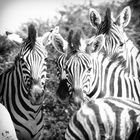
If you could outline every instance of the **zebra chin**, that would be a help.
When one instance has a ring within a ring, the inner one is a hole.
[[[44,92],[40,86],[36,85],[35,85],[33,86],[32,87],[32,88],[30,92],[29,99],[32,105],[39,105],[43,103],[44,97],[45,96]]]
[[[69,103],[70,101],[71,106],[75,106],[73,107],[79,108],[84,104],[91,100],[86,94],[86,93],[81,90],[83,89],[75,89],[71,97]]]

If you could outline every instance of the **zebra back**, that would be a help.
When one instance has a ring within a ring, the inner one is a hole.
[[[111,98],[104,98],[93,100],[90,101],[82,105],[80,109],[73,115],[69,123],[65,136],[66,140],[96,140],[105,139],[118,140],[118,139],[122,140],[126,140],[135,132],[137,132],[140,127],[140,105],[132,101],[127,99],[117,98],[113,98],[109,97]]]

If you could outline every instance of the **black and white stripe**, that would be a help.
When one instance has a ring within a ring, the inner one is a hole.
[[[107,9],[107,11],[103,21],[101,23],[101,16],[100,15],[95,9],[91,8],[89,13],[90,21],[91,25],[96,29],[96,33],[97,35],[102,34],[104,34],[105,40],[104,50],[110,55],[114,55],[114,53],[118,52],[120,56],[124,56],[122,57],[127,61],[126,66],[128,68],[130,76],[132,75],[132,76],[136,78],[140,78],[140,53],[139,49],[138,49],[127,35],[125,31],[125,27],[129,24],[131,17],[131,10],[129,6],[128,6],[124,8],[117,18],[114,18],[110,11],[110,9]],[[100,22],[97,23],[96,20]]]
[[[138,132],[138,129],[140,129],[140,108],[139,104],[127,99],[118,98],[114,98],[108,97],[109,98],[104,98],[93,100],[90,101],[82,105],[80,109],[73,115],[70,121],[67,129],[65,135],[66,140],[99,140],[103,139],[108,140],[106,139],[115,140],[125,140],[132,139],[138,140],[138,138],[136,139],[135,138],[140,136]]]
[[[68,98],[73,98],[75,102],[80,103],[84,101],[89,99],[87,98],[93,99],[105,97],[111,97],[109,96],[127,98],[134,100],[139,103],[140,101],[140,83],[138,78],[129,75],[128,69],[126,67],[126,60],[117,52],[112,55],[109,55],[102,49],[104,45],[104,36],[100,35],[87,39],[82,38],[82,33],[78,30],[72,28],[73,35],[71,40],[77,38],[78,43],[74,43],[74,44],[70,42],[66,43],[60,34],[53,34],[53,44],[59,52],[61,50],[61,55],[58,59],[58,67],[60,74],[60,85],[58,89],[57,95],[64,100]],[[67,90],[63,89],[62,87],[61,80],[64,84],[64,80],[67,84]],[[64,91],[67,91],[71,94],[66,98]],[[63,44],[69,44],[66,46]],[[79,38],[76,36],[81,36]],[[62,48],[67,48],[65,50]]]
[[[47,67],[45,58],[47,57],[47,51],[45,50],[45,46],[42,45],[42,41],[41,39],[36,37],[36,31],[34,25],[31,24],[28,28],[28,36],[26,40],[22,43],[20,52],[19,53],[15,59],[15,61],[12,67],[5,71],[0,75],[0,96],[2,96],[2,102],[4,105],[8,110],[10,114],[15,127],[18,138],[23,140],[32,139],[38,139],[41,133],[41,131],[43,127],[43,114],[41,110],[42,102],[44,98],[44,86],[46,78],[47,72]]]

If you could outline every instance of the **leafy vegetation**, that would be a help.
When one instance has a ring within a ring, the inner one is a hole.
[[[55,17],[55,22],[45,21],[39,20],[41,19],[36,19],[33,21],[29,21],[29,22],[22,25],[17,33],[24,39],[27,35],[27,27],[30,23],[34,24],[38,32],[38,36],[42,36],[44,33],[52,28],[57,24],[60,28],[60,33],[64,36],[62,37],[67,38],[67,35],[70,28],[73,27],[77,26],[82,28],[85,34],[90,37],[90,36],[94,35],[95,30],[93,29],[89,23],[88,11],[90,7],[93,7],[99,10],[102,16],[105,13],[106,7],[112,7],[113,11],[117,16],[118,12],[122,10],[124,6],[129,5],[131,6],[133,12],[132,13],[132,18],[131,22],[126,31],[127,31],[129,35],[139,47],[140,45],[140,8],[140,4],[139,0],[129,0],[131,1],[126,0],[123,2],[115,1],[115,0],[111,3],[103,3],[102,5],[96,6],[95,7],[94,2],[90,1],[81,5],[76,5],[64,6],[63,10],[59,10],[58,13],[59,14],[61,18]],[[46,96],[45,100],[43,104],[43,110],[45,118],[43,136],[42,134],[42,139],[49,140],[63,140],[64,138],[65,129],[67,128],[68,123],[71,116],[76,110],[76,109],[72,107],[68,104],[63,104],[58,101],[55,93],[56,93],[57,88],[59,83],[59,78],[57,77],[56,60],[59,55],[57,51],[54,49],[52,45],[48,45],[46,49],[48,50],[48,63],[47,65],[48,69],[48,73],[46,83],[46,91],[45,89]],[[6,36],[0,36],[0,72],[2,72],[13,64],[13,61],[20,49],[20,44],[8,40]]]

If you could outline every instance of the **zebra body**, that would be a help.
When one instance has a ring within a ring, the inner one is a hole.
[[[129,75],[128,70],[124,68],[125,66],[119,62],[124,61],[122,60],[121,59],[117,61],[111,60],[107,57],[101,54],[99,55],[98,55],[91,60],[93,60],[94,70],[96,70],[96,72],[93,72],[92,79],[91,92],[88,94],[90,98],[91,97],[93,96],[93,99],[97,98],[108,97],[112,96],[115,97],[119,97],[132,99],[139,103],[140,101],[140,93],[139,95],[140,89],[140,84],[139,79]]]
[[[126,60],[116,52],[114,55],[108,55],[102,48],[104,45],[104,36],[102,35],[97,36],[90,39],[84,39],[80,30],[72,29],[69,34],[67,43],[64,42],[64,40],[60,34],[53,34],[53,44],[57,50],[61,51],[61,55],[58,59],[58,68],[60,72],[60,81],[66,79],[67,84],[68,88],[65,90],[58,86],[58,90],[57,95],[64,100],[64,96],[67,101],[67,98],[73,98],[75,102],[80,103],[84,101],[84,100],[93,99],[104,97],[111,97],[109,96],[127,98],[134,100],[139,103],[140,101],[140,84],[139,79],[130,75],[126,67]],[[70,93],[66,98],[63,92],[66,91]],[[65,44],[69,44],[66,47]],[[65,50],[62,48],[68,48]]]
[[[11,140],[18,140],[16,134],[13,122],[10,115],[8,111],[5,107],[5,105],[4,107],[1,103],[0,106],[0,115],[1,113],[0,118],[0,140],[8,140],[6,139]]]
[[[33,25],[28,26],[28,37],[23,43],[21,47],[21,49],[19,53],[15,59],[14,65],[0,75],[0,95],[2,98],[2,102],[4,105],[8,110],[10,114],[15,127],[18,138],[22,140],[33,139],[37,139],[41,135],[41,131],[43,127],[44,122],[43,119],[43,113],[41,109],[43,100],[44,100],[44,88],[47,72],[47,67],[46,63],[47,51],[45,50],[45,46],[42,45],[41,39],[38,40],[36,36],[36,31]]]
[[[102,98],[94,100],[92,100],[88,102],[83,104],[79,110],[73,115],[70,121],[67,129],[65,135],[66,140],[103,140],[101,139],[110,140],[128,140],[130,137],[130,135],[134,133],[137,134],[138,129],[140,129],[140,108],[139,104],[127,99],[109,97],[107,98]],[[136,135],[132,135],[135,137],[131,137],[131,139],[135,139]]]
[[[110,9],[108,9],[104,18],[104,21],[101,21],[101,17],[100,15],[95,9],[91,8],[89,13],[90,21],[91,25],[96,29],[96,35],[103,34],[104,34],[105,40],[104,50],[110,55],[112,55],[117,52],[120,56],[121,55],[127,62],[126,68],[127,67],[129,71],[129,74],[133,76],[134,77],[139,78],[140,76],[140,52],[139,50],[129,38],[126,34],[125,29],[125,27],[129,24],[131,17],[131,10],[129,6],[128,6],[126,7],[125,7],[117,18],[114,18],[110,11]]]

